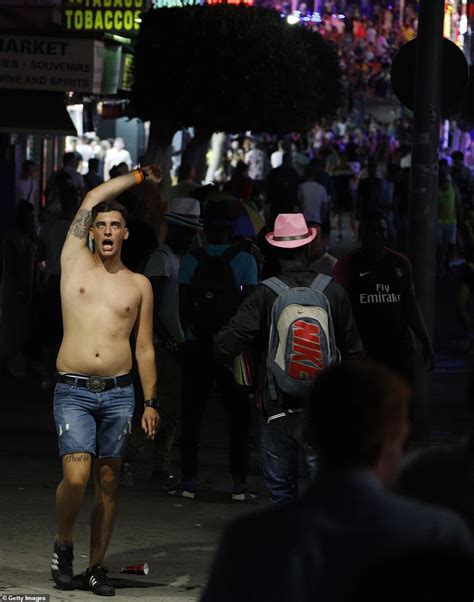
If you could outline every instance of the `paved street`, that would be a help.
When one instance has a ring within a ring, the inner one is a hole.
[[[257,501],[247,504],[230,501],[231,481],[226,472],[226,453],[223,432],[224,417],[219,405],[210,405],[208,413],[208,421],[203,436],[202,456],[203,471],[201,475],[199,497],[195,501],[174,498],[163,492],[151,490],[147,482],[152,466],[146,463],[132,465],[136,483],[134,488],[122,487],[118,519],[106,564],[117,587],[117,595],[131,601],[148,597],[161,600],[196,600],[202,586],[220,534],[225,524],[241,513],[266,505],[264,490],[259,475],[257,456],[252,456],[253,474],[251,481],[261,495]],[[82,600],[97,599],[93,595],[83,591],[63,592],[55,589],[49,570],[52,541],[55,533],[54,516],[54,493],[60,478],[60,467],[56,454],[56,439],[52,424],[50,399],[41,394],[31,395],[33,382],[22,383],[15,392],[10,381],[9,394],[10,403],[5,406],[8,420],[2,420],[1,439],[0,523],[2,527],[2,542],[0,546],[0,594],[31,593],[51,594],[51,600]],[[75,567],[78,573],[87,566],[89,510],[92,504],[92,487],[89,487],[75,532]],[[118,572],[122,566],[147,562],[150,567],[150,575],[129,577]]]
[[[106,565],[117,588],[117,596],[129,600],[138,600],[147,597],[162,601],[189,601],[198,599],[220,535],[226,523],[242,513],[264,507],[267,501],[259,470],[258,453],[253,452],[250,482],[259,494],[259,499],[249,505],[230,501],[231,481],[227,474],[225,422],[221,408],[213,402],[208,406],[201,450],[203,471],[200,478],[199,496],[195,501],[176,499],[163,492],[150,491],[147,481],[152,466],[146,463],[135,464],[133,468],[136,484],[134,488],[122,488],[119,514]],[[56,456],[56,442],[51,413],[51,400],[39,387],[39,378],[20,381],[4,376],[2,387],[2,417],[0,423],[0,501],[0,522],[2,529],[0,548],[0,594],[51,594],[51,600],[92,600],[96,597],[84,591],[61,592],[55,589],[49,570],[52,541],[55,533],[54,516],[54,492],[60,477],[59,462]],[[463,391],[470,365],[461,352],[461,333],[450,309],[450,300],[454,291],[454,282],[448,278],[439,289],[436,349],[439,362],[434,375],[432,429],[432,441],[438,444],[459,440],[468,429],[468,416],[464,406]],[[90,487],[75,532],[76,571],[86,568],[88,549],[88,514],[93,499]],[[118,572],[122,566],[148,561],[151,570],[148,576],[128,576]],[[177,471],[177,446],[173,468]],[[339,255],[347,244],[335,250]]]

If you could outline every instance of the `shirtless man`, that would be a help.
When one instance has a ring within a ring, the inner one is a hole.
[[[74,589],[72,530],[81,505],[91,469],[95,479],[95,498],[91,516],[90,564],[85,574],[90,591],[99,595],[114,595],[114,590],[101,565],[110,540],[116,515],[119,472],[134,409],[134,395],[131,375],[132,359],[129,337],[134,327],[136,343],[135,354],[144,395],[145,404],[141,425],[149,439],[154,438],[160,423],[156,398],[156,373],[152,335],[152,317],[153,297],[150,283],[146,277],[129,271],[123,264],[120,257],[122,242],[128,238],[124,209],[114,198],[127,189],[146,178],[157,183],[161,180],[161,173],[158,167],[145,167],[110,180],[91,190],[85,198],[70,227],[61,255],[61,294],[64,329],[64,336],[57,360],[58,380],[54,394],[54,415],[64,476],[56,492],[57,529],[52,562],[52,577],[60,589]],[[95,251],[91,254],[87,245],[88,239],[94,242]]]

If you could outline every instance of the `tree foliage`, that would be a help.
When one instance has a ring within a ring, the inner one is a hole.
[[[458,104],[450,111],[450,115],[454,115],[458,120],[470,126],[474,126],[474,74],[471,69],[469,76],[469,81],[463,96]]]
[[[165,121],[171,129],[190,126],[216,131],[238,132],[248,130],[280,133],[303,130],[320,117],[334,112],[340,102],[340,76],[336,51],[323,40],[320,35],[302,27],[288,25],[275,11],[240,5],[207,5],[153,10],[145,14],[135,46],[134,82],[131,97],[134,114],[144,120]]]

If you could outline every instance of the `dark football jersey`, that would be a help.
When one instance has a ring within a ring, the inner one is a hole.
[[[370,357],[382,359],[403,353],[413,352],[413,339],[407,322],[405,308],[408,297],[414,295],[414,290],[411,265],[408,259],[403,255],[386,248],[380,261],[371,265],[360,251],[346,256],[337,263],[332,274],[335,280],[345,287],[351,302],[354,315],[363,343]]]

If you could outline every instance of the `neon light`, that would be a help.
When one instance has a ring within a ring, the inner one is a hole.
[[[254,4],[254,0],[152,0],[152,9],[167,8],[172,8],[189,6],[208,5],[216,5],[227,4],[253,6]]]

